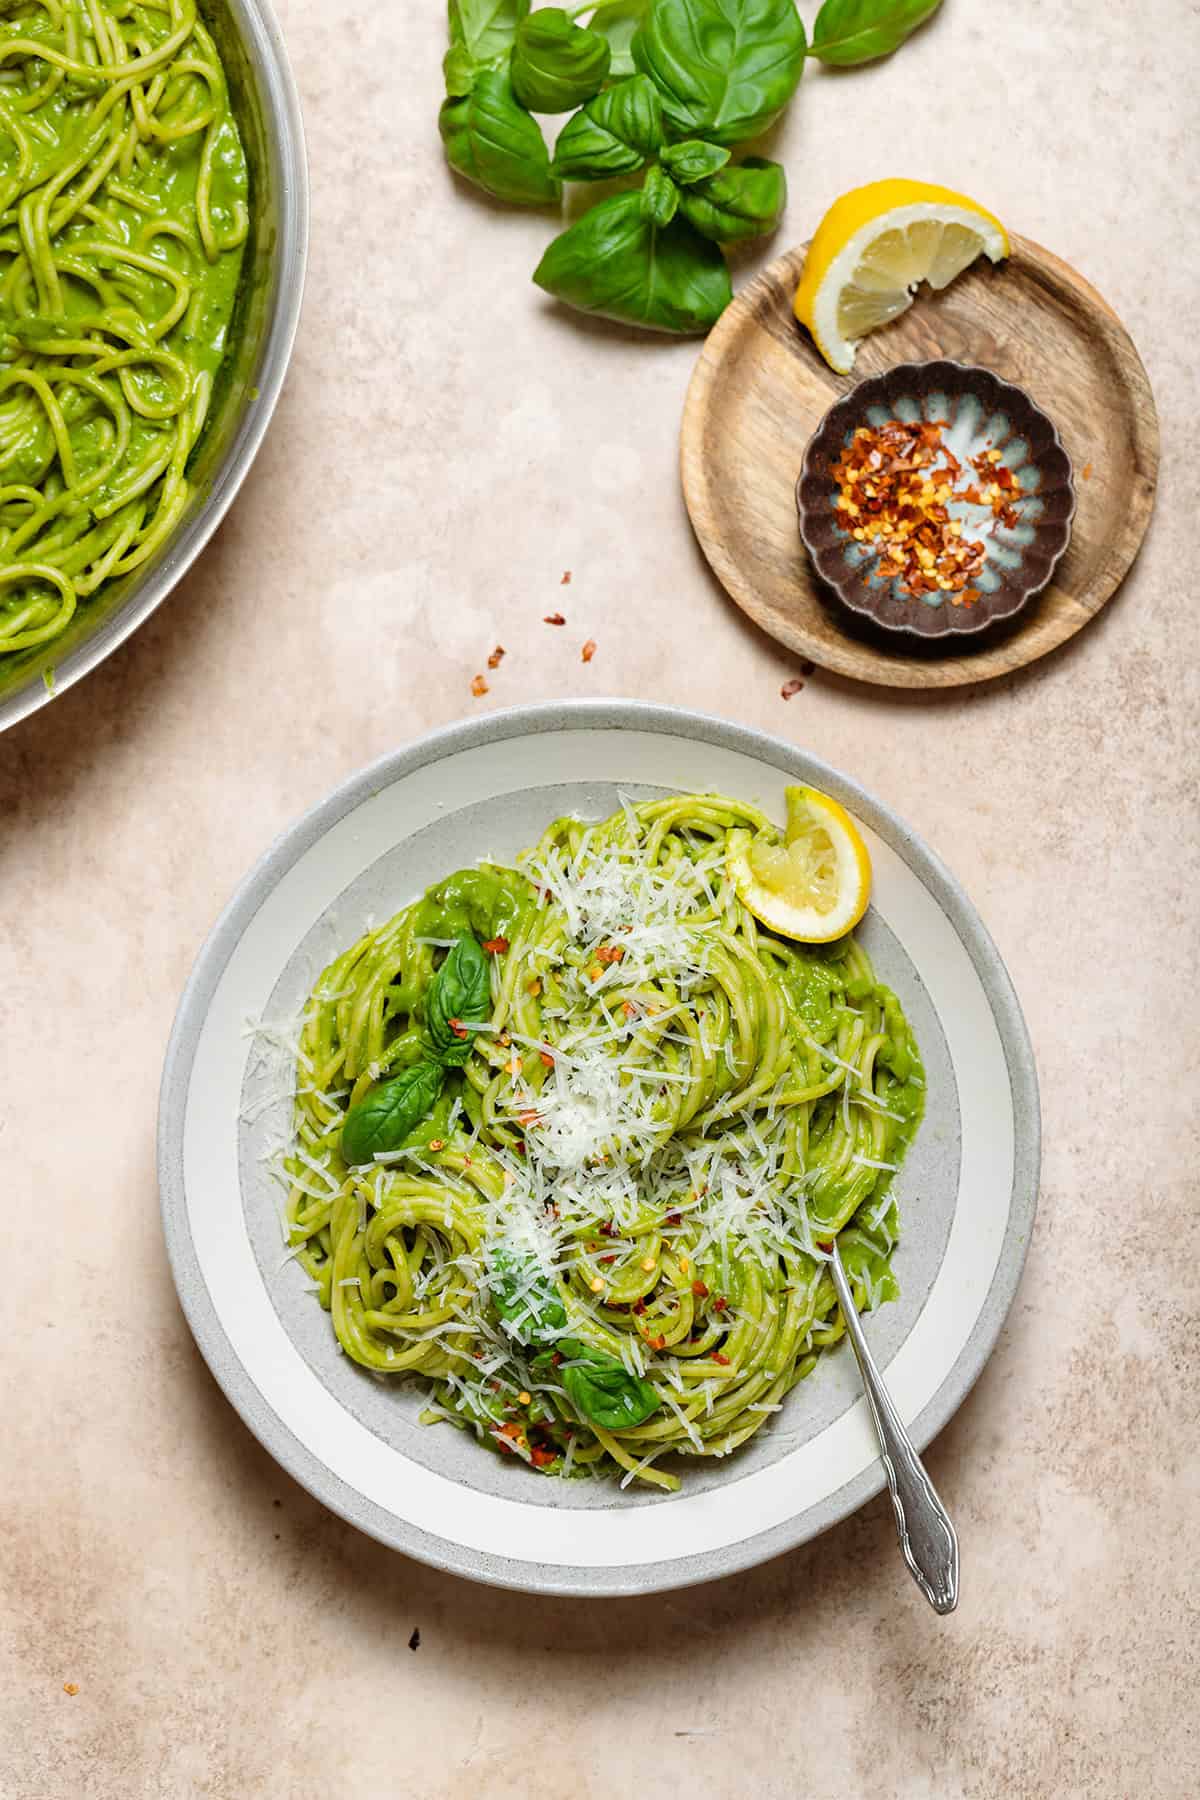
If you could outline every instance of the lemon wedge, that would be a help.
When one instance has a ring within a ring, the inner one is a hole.
[[[917,283],[925,279],[934,290],[941,290],[983,253],[994,263],[1009,255],[1009,239],[1001,221],[968,197],[935,184],[888,178],[848,191],[829,208],[812,239],[794,302],[795,316],[811,333],[823,357],[836,372],[847,373],[853,366],[858,341],[910,307]]]
[[[787,789],[787,824],[782,845],[775,833],[730,832],[727,854],[727,874],[741,900],[760,922],[777,933],[801,942],[828,942],[849,932],[864,915],[870,897],[871,867],[868,850],[852,819],[839,803],[814,788],[798,786]]]

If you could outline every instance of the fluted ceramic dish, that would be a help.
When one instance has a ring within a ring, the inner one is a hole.
[[[796,490],[801,536],[821,577],[846,608],[888,630],[926,640],[976,634],[1016,615],[1049,581],[1069,542],[1076,501],[1071,463],[1053,424],[1024,390],[981,368],[942,360],[901,364],[863,382],[830,409],[808,446]],[[899,577],[886,580],[878,576],[879,554],[855,540],[836,523],[833,466],[858,427],[882,425],[891,418],[908,423],[944,421],[943,441],[965,467],[985,449],[995,449],[1016,478],[1018,523],[1010,528],[993,521],[990,506],[949,501],[949,514],[985,546],[984,564],[970,584],[979,596],[971,605],[957,604],[943,591],[915,597],[902,591]]]

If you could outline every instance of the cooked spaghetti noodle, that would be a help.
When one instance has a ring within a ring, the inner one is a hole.
[[[754,807],[708,794],[629,804],[599,825],[560,819],[513,870],[486,864],[459,872],[364,936],[322,973],[299,1030],[295,1133],[288,1161],[290,1244],[313,1278],[345,1353],[377,1374],[421,1377],[433,1396],[425,1417],[450,1419],[546,1473],[569,1475],[606,1468],[669,1489],[679,1482],[661,1456],[724,1456],[759,1431],[844,1330],[824,1248],[835,1234],[860,1307],[895,1294],[889,1259],[899,1229],[890,1182],[921,1115],[924,1077],[902,1008],[853,939],[811,948],[768,934],[741,903],[724,871],[731,831],[776,832]],[[477,1017],[467,1017],[471,969],[484,969]]]
[[[187,464],[201,434],[233,309],[248,221],[246,166],[218,53],[191,0],[17,0],[0,19],[0,658],[46,645],[66,631],[79,603],[144,562],[164,544],[192,497]]]

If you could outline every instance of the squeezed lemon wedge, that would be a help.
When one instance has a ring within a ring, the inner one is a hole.
[[[809,330],[826,362],[838,373],[850,372],[859,340],[908,309],[920,280],[940,291],[982,254],[995,263],[1009,255],[1009,238],[1000,220],[967,196],[934,184],[889,178],[848,191],[829,208],[811,241],[794,303],[795,316]]]
[[[787,824],[782,844],[773,834],[738,831],[730,833],[726,866],[728,876],[747,909],[768,928],[793,940],[812,943],[827,942],[843,936],[858,923],[867,908],[872,884],[869,852],[851,817],[839,803],[812,787],[797,786],[787,789]]]

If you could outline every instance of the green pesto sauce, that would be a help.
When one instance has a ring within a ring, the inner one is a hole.
[[[17,2],[0,23],[0,656],[46,643],[65,629],[78,605],[153,554],[170,535],[191,497],[186,470],[203,430],[212,384],[227,350],[248,229],[248,171],[219,55],[188,0],[174,8],[64,0],[61,9]],[[59,63],[34,54],[30,44],[52,49]],[[54,569],[57,582],[26,570]]]

